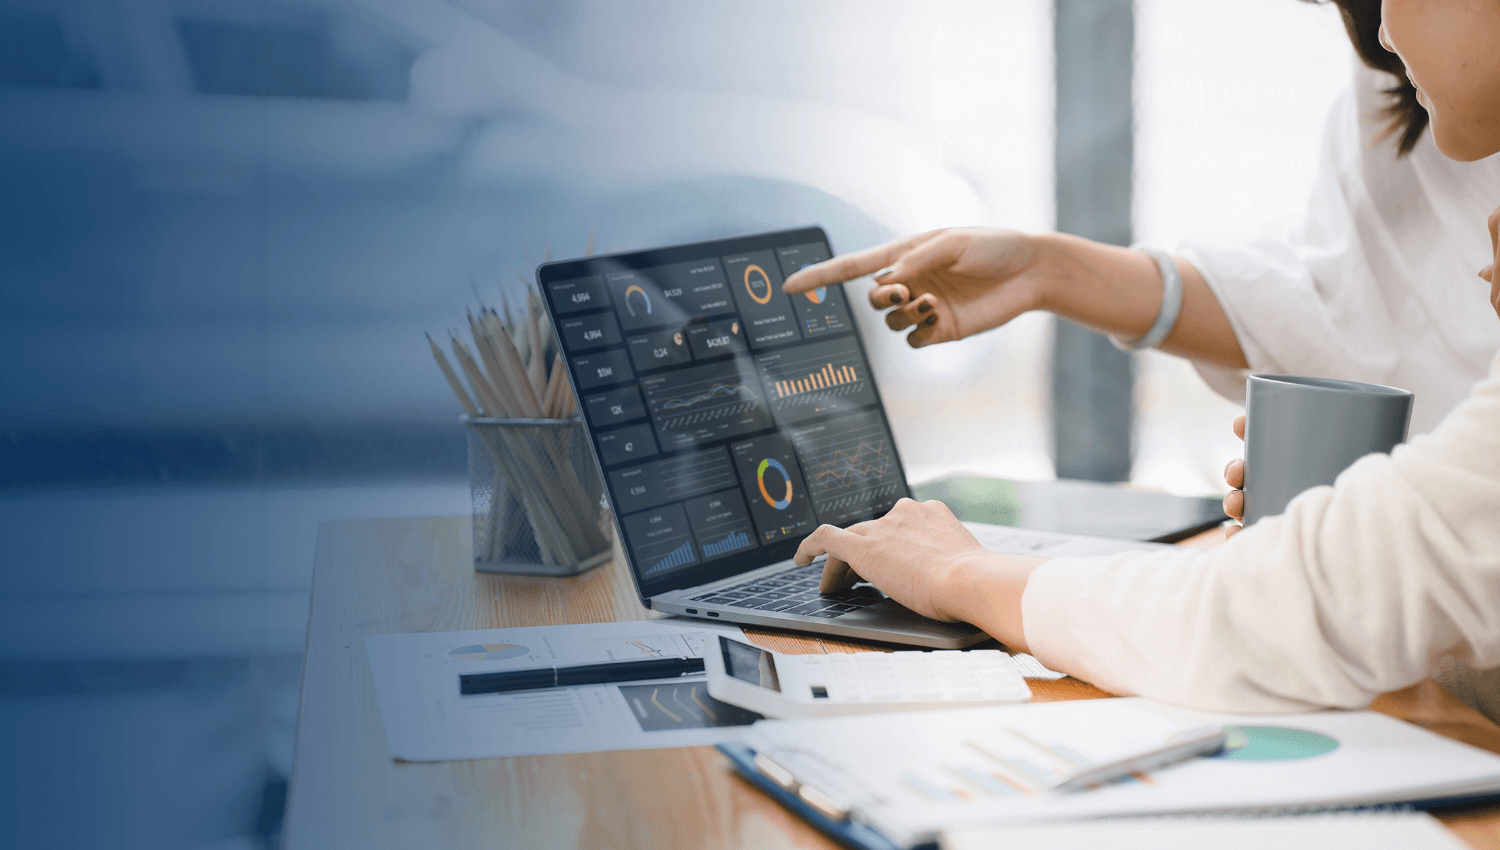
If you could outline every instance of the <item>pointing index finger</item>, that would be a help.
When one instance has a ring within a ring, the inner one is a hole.
[[[840,283],[869,274],[894,263],[899,257],[929,237],[927,233],[908,239],[889,243],[828,260],[801,270],[789,277],[783,285],[783,290],[790,294],[797,294],[823,286]]]

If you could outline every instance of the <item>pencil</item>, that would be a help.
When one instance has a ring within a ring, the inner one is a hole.
[[[433,355],[451,389],[466,413],[471,416],[477,416],[481,415],[478,407],[472,399],[441,349],[432,339],[429,333],[427,337]]]
[[[503,416],[501,403],[470,352],[460,339],[453,335],[450,340],[455,356],[484,408],[487,415],[494,417]]]
[[[480,359],[483,363],[497,397],[503,405],[502,412],[495,414],[502,418],[525,417],[526,413],[517,400],[518,394],[513,386],[507,369],[501,362],[496,345],[485,327],[485,314],[477,318],[470,312],[469,317],[471,334]]]
[[[543,401],[544,413],[550,418],[560,418],[560,407],[561,359],[559,355],[555,360],[550,372],[550,376],[545,389]]]
[[[522,415],[534,418],[541,418],[541,406],[535,392],[526,376],[526,370],[521,361],[519,353],[509,335],[503,328],[496,328],[497,332],[492,335],[493,341],[496,345],[501,362],[509,369],[509,375],[516,379],[515,389]],[[495,317],[497,325],[499,317]]]
[[[528,375],[536,394],[540,397],[544,395],[548,379],[544,337],[542,328],[543,322],[541,305],[535,293],[528,289],[528,311],[527,338],[529,355],[527,361]]]

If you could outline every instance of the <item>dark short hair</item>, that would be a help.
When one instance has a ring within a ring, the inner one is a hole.
[[[1404,64],[1397,55],[1386,50],[1379,42],[1379,29],[1381,22],[1381,0],[1331,0],[1339,8],[1347,32],[1359,57],[1369,67],[1392,74],[1396,79],[1396,85],[1383,91],[1390,98],[1382,113],[1389,121],[1381,139],[1396,136],[1399,155],[1404,156],[1412,150],[1420,138],[1429,121],[1428,113],[1418,102],[1415,89],[1407,75]],[[1330,2],[1330,0],[1307,0],[1310,2]]]

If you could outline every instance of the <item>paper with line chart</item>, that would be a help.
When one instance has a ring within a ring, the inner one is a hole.
[[[391,755],[405,761],[430,761],[708,745],[728,740],[760,716],[709,697],[703,674],[667,679],[467,696],[458,694],[458,674],[669,657],[700,657],[719,633],[744,640],[741,629],[723,624],[672,620],[642,621],[453,632],[367,635],[365,643]]]

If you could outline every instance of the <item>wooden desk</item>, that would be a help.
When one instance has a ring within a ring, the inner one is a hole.
[[[838,846],[732,774],[724,757],[708,747],[431,763],[395,763],[387,749],[363,641],[366,634],[455,630],[645,619],[655,616],[638,603],[621,558],[586,575],[568,579],[490,576],[472,572],[469,517],[329,522],[320,528],[293,769],[284,844],[293,850],[455,848],[611,848],[615,850],[699,850],[703,848],[834,848]],[[1380,699],[1374,708],[1500,753],[1500,729],[1430,681]],[[1500,849],[1500,809],[1444,813],[1443,821],[1476,847]],[[872,647],[852,642],[746,628],[756,643],[779,651],[800,653]],[[1080,681],[1031,682],[1037,700],[1096,698],[1110,695]]]

